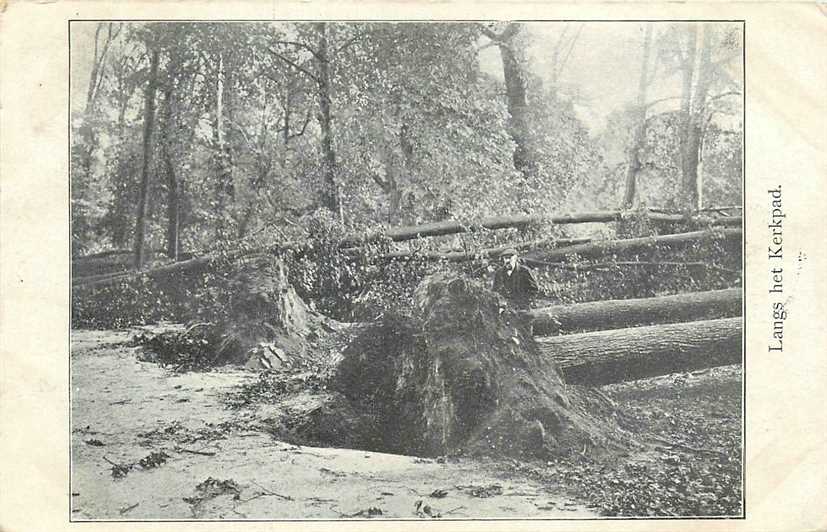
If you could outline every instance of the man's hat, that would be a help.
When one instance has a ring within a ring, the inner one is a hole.
[[[501,252],[499,256],[502,257],[508,257],[517,255],[517,251],[515,249],[511,248],[507,248]]]

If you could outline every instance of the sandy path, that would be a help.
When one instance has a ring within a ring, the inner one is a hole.
[[[135,349],[125,345],[129,333],[106,331],[72,331],[72,519],[326,519],[346,517],[423,518],[440,513],[443,518],[495,517],[526,518],[567,518],[592,516],[591,512],[556,489],[472,460],[444,463],[412,457],[344,449],[301,447],[278,441],[256,426],[272,409],[229,410],[224,405],[223,394],[257,378],[254,373],[236,370],[178,374],[150,363],[137,361]],[[124,478],[114,479],[107,459],[116,463],[134,463],[153,452],[165,452],[170,458],[157,468],[133,467]],[[222,494],[197,492],[196,486],[209,478],[235,481],[234,488]],[[442,498],[429,497],[436,489],[447,492]],[[486,492],[482,488],[493,485],[500,487]]]

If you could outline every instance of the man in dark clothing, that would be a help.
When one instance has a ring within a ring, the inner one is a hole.
[[[529,308],[532,300],[538,293],[538,284],[533,272],[527,267],[519,263],[517,252],[513,249],[507,249],[500,254],[503,265],[496,271],[493,286],[493,290],[505,297],[515,308],[522,309]]]

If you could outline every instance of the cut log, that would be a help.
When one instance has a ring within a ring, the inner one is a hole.
[[[351,235],[342,240],[342,247],[349,247],[386,238],[392,241],[404,241],[424,237],[479,231],[483,229],[494,230],[509,228],[523,228],[530,224],[548,222],[556,224],[600,223],[613,222],[640,215],[636,212],[614,211],[596,211],[554,216],[539,216],[521,215],[492,217],[472,222],[466,222],[451,220],[414,226],[391,228],[384,232],[376,232],[365,235]],[[651,212],[646,215],[651,221],[676,223],[689,220],[707,222],[711,225],[739,225],[741,220],[734,217],[725,217],[715,218],[705,217],[688,219],[683,214],[670,214]]]
[[[548,358],[549,363],[560,366],[567,384],[602,385],[706,368],[742,363],[742,318],[725,318],[720,319],[612,330],[536,339],[540,352]]]
[[[531,259],[554,260],[564,259],[573,255],[584,257],[591,257],[603,255],[609,253],[616,253],[651,247],[657,245],[687,245],[703,239],[710,239],[716,237],[727,239],[741,238],[743,231],[739,228],[726,228],[718,230],[698,231],[629,239],[597,241],[589,243],[563,247],[541,254],[532,254]]]
[[[680,294],[660,297],[618,300],[599,301],[567,305],[559,305],[535,309],[523,313],[533,324],[533,333],[538,336],[551,336],[573,331],[589,331],[633,327],[642,325],[670,323],[738,316],[742,314],[742,288]]]

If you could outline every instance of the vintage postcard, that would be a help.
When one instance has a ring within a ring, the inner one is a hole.
[[[0,530],[300,529],[627,530],[821,530],[827,527],[827,446],[824,292],[827,84],[827,17],[817,4],[404,3],[10,2],[2,14],[2,322]]]

